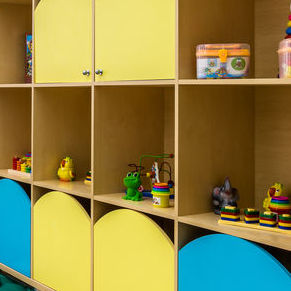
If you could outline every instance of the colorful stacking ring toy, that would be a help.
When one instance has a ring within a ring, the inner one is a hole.
[[[274,213],[269,211],[265,211],[264,213],[260,215],[260,224],[261,226],[270,227],[275,227],[277,223],[277,217],[276,213]]]
[[[238,207],[230,206],[226,206],[221,209],[221,220],[234,221],[240,221],[240,209],[236,208]]]
[[[88,171],[86,177],[84,181],[84,184],[89,185],[91,185],[92,179],[91,171]]]
[[[280,215],[281,214],[290,214],[291,208],[290,202],[288,197],[282,196],[277,196],[273,197],[270,203],[270,205],[269,207],[271,211],[276,213]]]
[[[153,200],[153,206],[155,207],[162,208],[166,208],[170,206],[169,203],[169,196],[171,195],[169,185],[166,183],[155,183],[152,190]]]
[[[254,223],[259,223],[260,216],[260,212],[257,210],[249,208],[248,208],[244,210],[245,218],[245,223],[249,224]]]
[[[283,215],[279,215],[279,218],[278,227],[281,229],[287,230],[291,230],[291,215],[289,214],[281,214]]]

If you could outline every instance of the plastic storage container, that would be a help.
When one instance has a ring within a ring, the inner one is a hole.
[[[279,74],[280,78],[291,78],[291,39],[286,39],[280,42],[278,53],[279,55]]]
[[[203,44],[197,46],[196,52],[197,62],[197,79],[212,79],[239,78],[243,78],[247,77],[249,71],[250,59],[250,46],[247,44]]]

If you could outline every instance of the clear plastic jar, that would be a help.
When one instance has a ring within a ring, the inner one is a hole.
[[[278,53],[279,57],[279,74],[280,78],[291,78],[291,39],[286,39],[282,41],[281,40],[279,47]]]

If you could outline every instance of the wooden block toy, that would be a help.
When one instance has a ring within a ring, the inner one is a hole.
[[[283,214],[279,216],[278,225],[279,228],[282,229],[287,230],[291,230],[291,215],[289,214]]]
[[[84,181],[84,184],[89,185],[91,185],[92,181],[92,178],[91,171],[88,171],[86,177]]]
[[[257,210],[249,208],[248,208],[244,210],[245,217],[244,218],[245,223],[249,224],[250,223],[259,223],[260,212]]]
[[[239,221],[240,219],[240,209],[234,206],[226,206],[221,209],[221,218],[222,220],[235,221]]]
[[[276,213],[270,212],[271,211],[266,211],[260,215],[260,224],[261,226],[270,227],[275,227],[277,223],[277,217]]]

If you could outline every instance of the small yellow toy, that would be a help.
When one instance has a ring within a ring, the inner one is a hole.
[[[72,158],[70,157],[65,157],[60,164],[60,168],[58,170],[58,176],[60,181],[69,182],[73,181],[75,179],[75,175],[76,176],[74,167]]]
[[[263,206],[266,211],[270,211],[270,208],[269,208],[272,198],[278,196],[282,196],[283,189],[283,185],[280,183],[276,183],[268,189],[267,195],[268,197],[264,199],[263,204]]]

